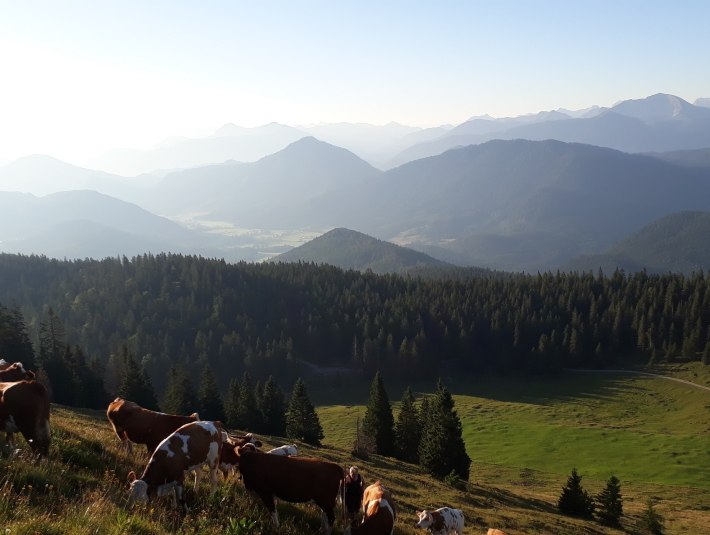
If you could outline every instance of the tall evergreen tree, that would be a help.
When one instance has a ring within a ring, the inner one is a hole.
[[[663,535],[665,532],[665,528],[664,517],[655,510],[652,500],[650,498],[647,502],[647,506],[641,515],[638,524],[639,532],[644,534],[653,535]]]
[[[428,402],[428,417],[426,425],[423,429],[419,449],[420,464],[428,471],[439,478],[449,475],[452,470],[463,480],[468,480],[471,460],[466,452],[462,434],[462,426],[459,418],[454,408],[454,402],[450,393],[439,379],[436,394],[432,400]]]
[[[205,364],[203,369],[197,394],[198,400],[199,414],[201,419],[210,420],[218,420],[222,421],[226,418],[222,400],[214,374],[209,364]]]
[[[375,375],[371,384],[369,398],[363,422],[363,429],[365,433],[374,437],[377,449],[377,453],[387,456],[393,455],[394,451],[394,421],[391,407],[380,372],[378,371]]]
[[[120,385],[117,392],[118,396],[152,410],[157,410],[158,406],[153,389],[152,384],[149,379],[142,366],[138,365],[133,357],[124,345],[123,350],[123,373]]]
[[[272,376],[269,377],[264,385],[260,408],[263,424],[263,432],[271,435],[284,436],[286,431],[286,422],[285,417],[286,409],[284,395]]]
[[[397,447],[396,456],[400,459],[412,463],[417,463],[419,460],[419,445],[421,437],[421,426],[418,413],[414,403],[415,399],[411,389],[407,386],[402,398],[399,412],[395,426],[395,436]]]
[[[230,380],[224,405],[226,421],[227,426],[231,428],[239,428],[240,406],[240,384],[236,377],[234,377]]]
[[[252,431],[260,425],[261,416],[257,405],[257,400],[255,392],[255,388],[248,372],[244,372],[242,380],[239,386],[239,401],[237,417],[239,424],[237,427],[248,431]]]
[[[610,526],[619,526],[620,519],[623,513],[622,498],[620,489],[621,488],[619,479],[612,475],[607,482],[605,487],[599,494],[596,499],[597,505],[597,515],[601,523]]]
[[[583,518],[592,518],[594,510],[594,503],[592,498],[589,494],[581,485],[582,476],[580,476],[575,467],[570,475],[558,501],[558,508],[562,513]]]
[[[289,404],[286,419],[286,435],[290,438],[303,440],[305,442],[314,445],[319,446],[324,435],[318,416],[308,396],[305,383],[300,377],[294,385]]]
[[[163,411],[173,414],[188,415],[198,411],[198,407],[196,401],[196,395],[189,374],[183,365],[178,367],[172,367],[170,371],[167,384],[161,405]]]

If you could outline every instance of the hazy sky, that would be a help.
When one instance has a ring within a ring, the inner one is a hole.
[[[418,126],[459,123],[474,115],[508,116],[562,107],[575,109],[667,91],[690,101],[710,95],[710,0],[657,1],[505,0],[430,1],[404,0],[251,1],[65,0],[0,0],[0,161],[43,152],[77,164],[112,147],[147,147],[170,135],[202,135],[228,122],[250,127],[274,121],[292,125],[343,121],[382,124],[392,121]]]

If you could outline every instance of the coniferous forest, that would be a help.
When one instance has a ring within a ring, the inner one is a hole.
[[[59,338],[82,366],[102,375],[109,391],[127,351],[141,364],[158,392],[164,391],[172,366],[184,367],[195,378],[209,365],[222,392],[226,392],[230,381],[248,372],[255,381],[265,381],[271,374],[281,384],[293,384],[304,361],[312,365],[348,367],[371,374],[378,370],[407,379],[432,376],[444,366],[473,373],[549,373],[568,366],[600,368],[622,364],[687,358],[708,361],[710,350],[710,285],[705,275],[597,273],[552,273],[502,276],[493,274],[462,280],[378,275],[309,264],[234,264],[199,257],[163,254],[81,261],[60,261],[41,257],[2,254],[0,260],[0,356],[13,360],[33,361],[32,343],[43,353]]]

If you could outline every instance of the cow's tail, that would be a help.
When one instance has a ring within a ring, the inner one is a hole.
[[[345,525],[347,516],[346,514],[345,493],[346,476],[347,470],[347,466],[343,470],[340,485],[340,495],[342,511],[342,519],[343,525]]]

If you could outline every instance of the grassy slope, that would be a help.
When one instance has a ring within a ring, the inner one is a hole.
[[[566,376],[559,380],[514,381],[490,380],[464,385],[449,383],[464,423],[468,451],[473,458],[472,476],[465,492],[450,488],[424,474],[415,466],[375,456],[369,461],[357,460],[368,482],[379,478],[393,489],[401,513],[395,533],[414,534],[414,509],[447,505],[463,508],[468,523],[467,533],[484,532],[484,526],[503,527],[507,533],[619,533],[597,525],[556,514],[555,504],[570,468],[576,465],[584,476],[583,485],[594,494],[599,491],[612,470],[622,480],[627,529],[631,527],[650,496],[657,500],[657,510],[667,518],[668,533],[700,533],[710,522],[707,452],[700,458],[696,441],[703,441],[707,451],[710,394],[656,379]],[[53,443],[50,461],[33,464],[28,458],[0,459],[0,529],[9,528],[13,534],[95,533],[108,534],[229,533],[228,519],[250,518],[259,521],[259,529],[251,533],[278,533],[284,535],[316,532],[320,521],[313,506],[279,505],[282,529],[272,529],[262,507],[249,501],[240,482],[232,481],[210,499],[204,484],[197,495],[188,490],[189,515],[181,520],[162,506],[133,510],[125,507],[126,475],[130,469],[141,470],[146,457],[130,460],[119,449],[102,412],[53,409]],[[355,423],[368,385],[359,381],[321,388],[314,386],[311,396],[319,404],[337,395],[351,405],[318,407],[327,436],[325,448],[304,451],[348,465],[354,461],[348,456]],[[402,391],[388,384],[388,389],[397,399]],[[282,439],[270,439],[269,445],[284,443]],[[695,470],[685,469],[693,461]]]

